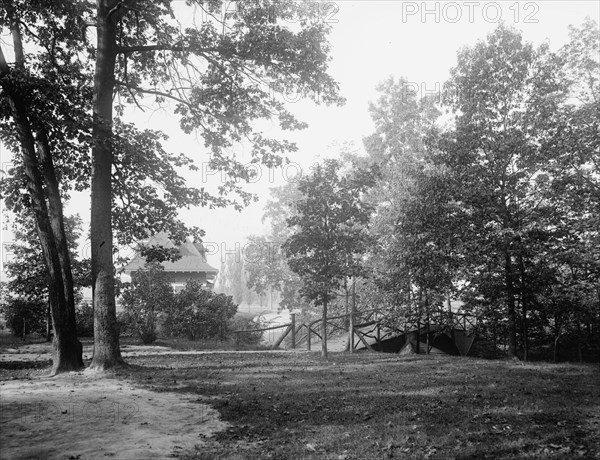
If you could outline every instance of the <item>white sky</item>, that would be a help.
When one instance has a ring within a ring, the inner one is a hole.
[[[568,24],[580,25],[586,16],[600,19],[600,1],[554,1],[520,2],[511,1],[407,2],[391,1],[347,1],[327,2],[326,18],[332,22],[331,45],[331,74],[340,83],[342,95],[348,100],[344,107],[325,107],[302,101],[290,105],[290,109],[301,119],[309,123],[309,128],[287,137],[298,142],[299,151],[290,159],[305,169],[320,158],[337,156],[336,143],[353,142],[360,149],[362,138],[374,131],[368,112],[368,102],[377,99],[376,85],[391,75],[396,78],[404,76],[426,91],[435,91],[448,77],[450,68],[455,64],[457,51],[465,45],[472,45],[496,27],[500,19],[522,31],[525,39],[536,44],[548,41],[552,49],[557,49],[568,40]],[[242,245],[249,234],[262,232],[262,208],[268,197],[268,187],[282,184],[285,179],[281,170],[269,175],[267,170],[263,170],[262,178],[246,188],[259,194],[260,200],[240,213],[230,209],[210,210],[201,208],[180,213],[187,223],[201,227],[206,231],[205,240],[224,250],[232,250],[236,244]],[[140,125],[163,130],[171,136],[167,145],[173,152],[183,152],[196,159],[199,165],[207,160],[201,141],[179,132],[177,120],[164,113],[137,113],[136,119]],[[89,223],[89,194],[74,197],[66,213],[78,213]],[[203,177],[200,171],[194,174],[185,173],[191,185],[213,187],[220,181],[218,174]],[[221,253],[209,256],[209,262],[219,269]],[[241,151],[241,158],[250,160],[249,155]],[[10,234],[3,234],[3,241],[10,241]],[[5,150],[1,161],[6,163]],[[288,173],[293,175],[294,169],[289,168]]]

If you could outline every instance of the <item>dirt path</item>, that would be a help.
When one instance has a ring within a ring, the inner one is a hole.
[[[13,380],[0,382],[0,418],[2,439],[0,449],[0,459],[95,459],[99,458],[138,459],[166,458],[175,456],[179,452],[203,443],[203,439],[228,427],[225,423],[219,420],[219,413],[197,398],[166,392],[157,393],[135,387],[129,382],[112,378],[95,376],[84,373],[71,373],[52,378],[45,377],[28,380]]]

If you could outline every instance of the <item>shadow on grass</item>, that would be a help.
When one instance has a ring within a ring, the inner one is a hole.
[[[192,394],[209,400],[233,426],[183,458],[512,458],[592,458],[600,452],[598,444],[600,396],[597,367],[590,366],[532,364],[445,357],[420,357],[399,358],[393,355],[365,353],[356,355],[332,354],[331,361],[322,361],[315,353],[210,354],[191,356],[135,358],[127,376],[156,391],[174,391]]]

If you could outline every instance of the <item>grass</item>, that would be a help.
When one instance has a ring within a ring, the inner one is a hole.
[[[265,350],[269,349],[269,346],[260,344],[247,344],[242,342],[238,344],[232,339],[222,341],[214,339],[199,339],[194,341],[183,338],[161,338],[150,345],[156,346],[163,346],[182,351],[199,351],[222,350],[234,351],[239,350]]]
[[[363,352],[354,354],[333,353],[329,361],[323,361],[316,352],[266,352],[210,353],[200,354],[152,354],[127,358],[130,365],[118,374],[156,392],[180,392],[210,403],[230,425],[229,429],[210,439],[201,439],[196,449],[180,454],[185,459],[307,458],[318,459],[437,458],[441,459],[522,458],[543,459],[600,458],[600,373],[597,365],[526,363],[443,356],[406,356]],[[44,374],[49,363],[24,362],[19,367],[7,362],[0,365],[0,379],[29,379]],[[213,348],[208,344],[166,341],[155,345],[166,345],[181,350]],[[20,339],[3,337],[0,346],[3,352],[24,344]],[[132,339],[123,341],[123,345],[139,343]]]
[[[288,352],[266,353],[244,353],[136,357],[122,374],[155,391],[179,391],[208,399],[232,428],[183,455],[185,459],[306,458],[325,459],[420,458],[459,459],[508,458],[598,458],[600,453],[600,377],[597,365],[537,364],[439,356],[398,357],[394,355],[373,353],[333,354],[330,361],[322,361],[317,354]]]

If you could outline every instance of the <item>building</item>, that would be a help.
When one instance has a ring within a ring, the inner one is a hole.
[[[193,279],[201,282],[205,289],[212,289],[218,270],[208,264],[206,258],[206,252],[201,242],[194,243],[187,241],[178,247],[181,258],[174,262],[166,261],[161,263],[176,292],[183,289],[188,279]],[[149,246],[161,246],[167,248],[177,248],[168,237],[166,233],[159,233],[148,240],[145,244]],[[132,272],[136,271],[144,266],[146,262],[145,258],[136,253],[134,257],[124,268],[124,273],[130,276]]]

